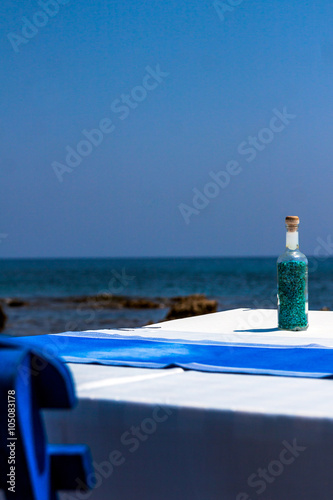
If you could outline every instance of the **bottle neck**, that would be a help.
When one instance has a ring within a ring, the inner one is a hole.
[[[294,231],[296,230],[290,231],[287,227],[286,240],[286,246],[287,250],[297,250],[299,247],[299,235],[298,230]]]

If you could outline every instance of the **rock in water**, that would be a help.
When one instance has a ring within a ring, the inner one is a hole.
[[[123,308],[132,309],[156,309],[165,307],[165,305],[161,299],[153,299],[142,297],[130,297],[126,296],[109,294],[110,293],[100,294],[91,296],[77,297],[71,297],[67,300],[70,302],[87,304],[88,307],[95,307],[109,309],[119,309]]]
[[[4,311],[3,310],[2,306],[0,304],[0,330],[1,332],[4,328],[7,320],[7,317]]]
[[[144,298],[128,298],[123,301],[123,307],[127,308],[138,309],[157,309],[162,307],[162,305],[154,300],[152,300]]]
[[[18,298],[10,298],[9,300],[8,298],[6,302],[8,307],[22,307],[28,304],[24,301]]]
[[[217,301],[208,299],[204,295],[200,294],[195,294],[188,296],[180,297],[176,297],[171,300],[171,304],[170,309],[165,319],[165,321],[206,314],[212,313],[217,311]]]

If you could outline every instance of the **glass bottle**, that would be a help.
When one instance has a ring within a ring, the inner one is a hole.
[[[299,251],[299,243],[298,232],[299,218],[296,216],[288,216],[286,219],[286,251],[278,258],[277,263],[278,295],[278,325],[279,329],[295,331],[306,330],[308,327],[308,261],[305,255]]]

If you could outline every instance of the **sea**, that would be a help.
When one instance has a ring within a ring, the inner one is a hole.
[[[132,297],[159,298],[182,296],[200,293],[218,301],[218,310],[226,310],[234,308],[276,308],[276,258],[251,257],[247,258],[143,258],[77,259],[0,259],[0,299],[8,320],[1,334],[17,336],[62,332],[72,330],[79,330],[137,327],[162,321],[168,312],[168,308],[152,309],[105,309],[79,304],[72,298],[108,294]],[[333,309],[333,258],[309,258],[309,308],[317,310],[324,308]],[[12,298],[19,299],[14,307],[9,305]]]

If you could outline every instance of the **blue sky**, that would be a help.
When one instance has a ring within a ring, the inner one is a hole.
[[[333,61],[333,6],[329,1],[315,2],[276,0],[247,1],[221,2],[218,9],[212,1],[159,0],[141,1],[33,1],[3,0],[0,7],[1,94],[0,151],[1,182],[0,253],[1,257],[169,256],[278,255],[284,247],[284,217],[289,214],[301,216],[301,249],[310,256],[316,247],[318,237],[325,240],[332,233]],[[77,167],[65,162],[68,150],[83,153],[76,157]],[[293,118],[271,122],[277,113],[286,113]],[[226,181],[219,186],[213,179],[211,171]],[[104,132],[89,133],[102,126]]]

